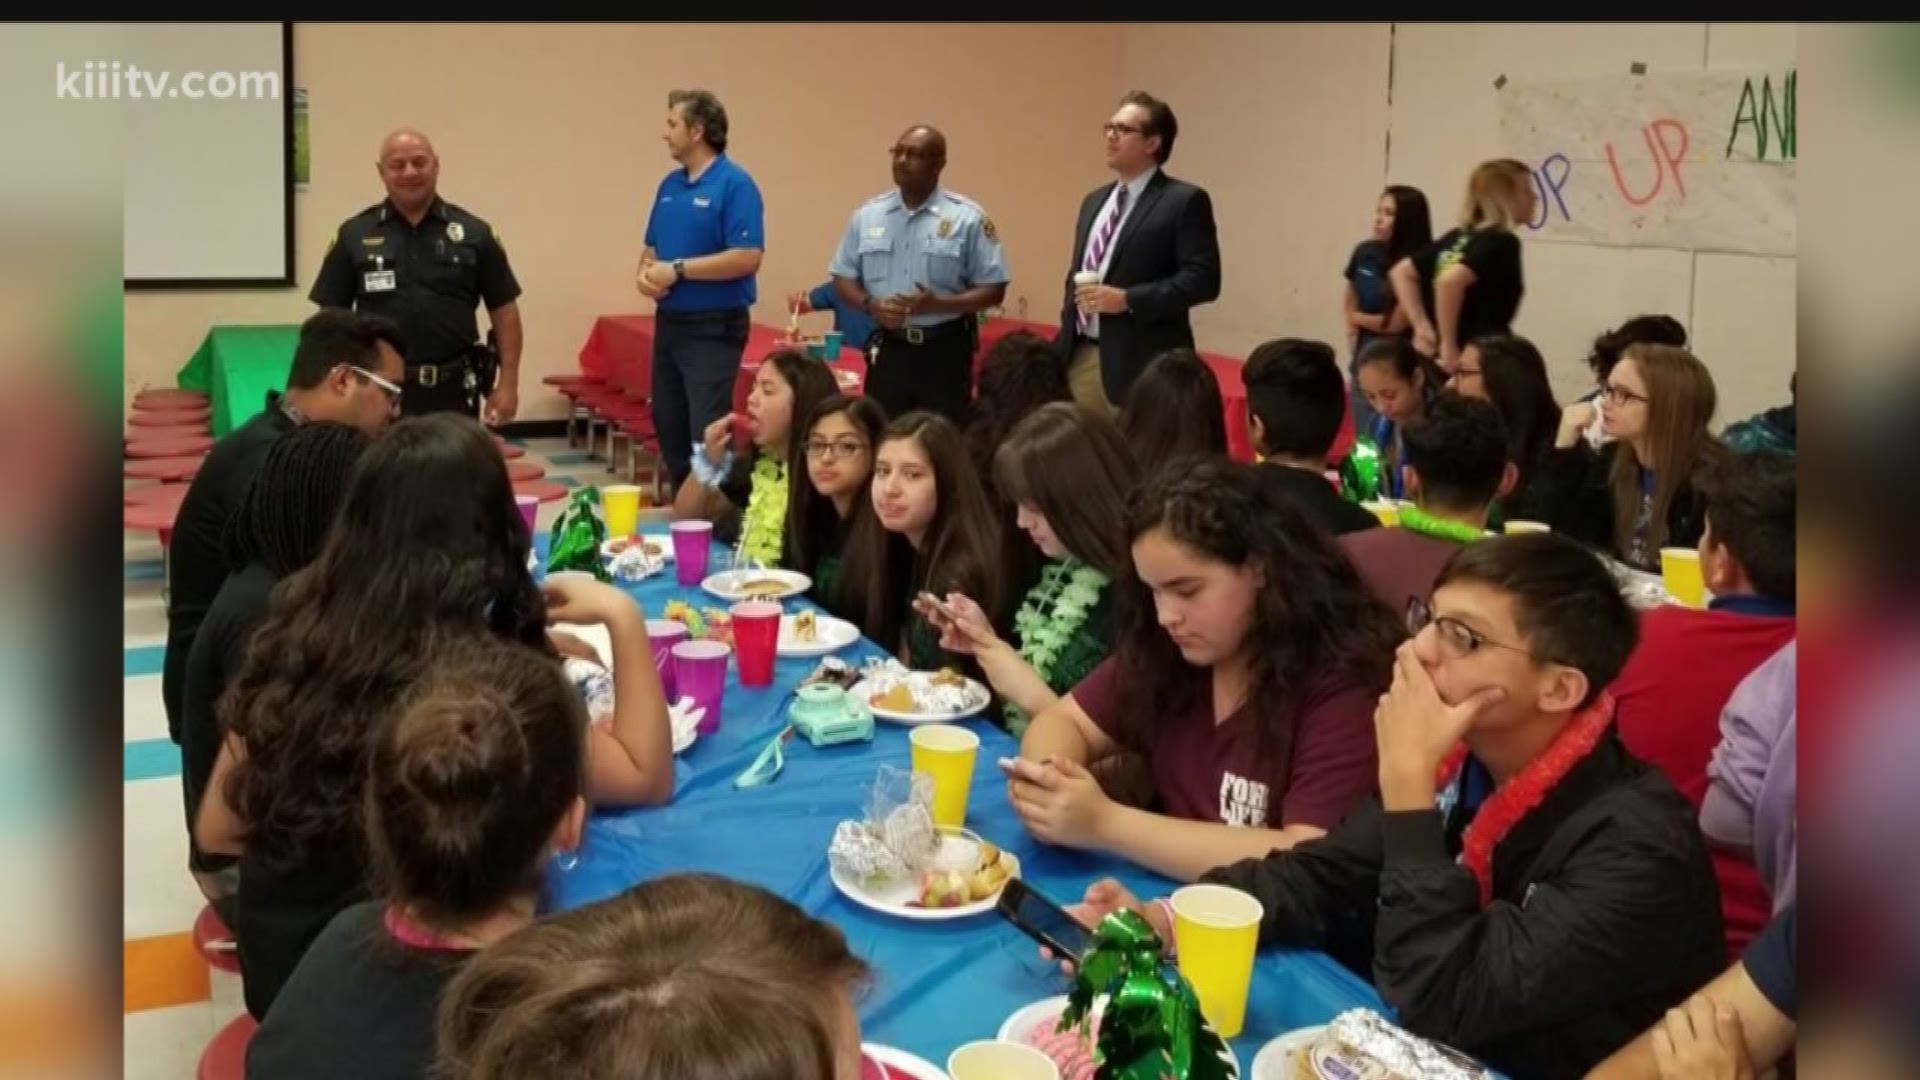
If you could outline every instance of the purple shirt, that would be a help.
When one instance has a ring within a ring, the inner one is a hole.
[[[1768,885],[1776,914],[1794,900],[1796,872],[1796,645],[1790,642],[1745,678],[1729,698],[1721,717],[1721,738],[1707,767],[1709,786],[1701,811],[1701,827],[1710,838],[1726,843],[1752,847],[1757,868]]]

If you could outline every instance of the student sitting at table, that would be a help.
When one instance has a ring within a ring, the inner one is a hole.
[[[744,537],[743,555],[768,568],[780,564],[789,499],[790,468],[802,455],[803,421],[820,401],[840,391],[830,367],[794,350],[779,350],[760,364],[745,406],[747,445],[736,452],[733,414],[717,419],[705,429],[702,445],[691,458],[692,471],[676,495],[672,508],[673,521],[703,519],[714,522],[714,538],[729,545]]]
[[[1125,529],[1126,500],[1138,483],[1138,468],[1115,424],[1068,401],[1045,405],[1013,429],[995,457],[996,486],[1017,508],[1017,521],[1031,543],[1048,561],[1039,582],[1027,592],[1014,617],[1016,643],[1001,638],[976,600],[955,591],[944,597],[947,611],[917,600],[915,609],[941,632],[941,648],[976,658],[993,690],[1004,698],[1003,723],[1018,738],[1031,717],[1053,706],[1107,657],[1113,640],[1117,582],[1133,572]]]
[[[1015,331],[995,342],[980,362],[974,406],[964,433],[970,458],[997,514],[1001,535],[1000,565],[1004,568],[1003,580],[1008,596],[1022,595],[1037,584],[1045,562],[1016,520],[1016,508],[994,481],[994,457],[1014,427],[1045,405],[1074,400],[1065,365],[1053,343],[1027,331]]]
[[[1611,573],[1592,553],[1562,536],[1534,533],[1494,537],[1461,548],[1441,574],[1430,605],[1409,613],[1417,635],[1399,648],[1392,686],[1377,708],[1380,796],[1368,800],[1326,837],[1212,870],[1201,880],[1244,890],[1263,904],[1262,945],[1323,950],[1370,979],[1406,1029],[1457,1048],[1512,1076],[1551,1080],[1581,1076],[1714,976],[1726,963],[1718,894],[1704,840],[1687,802],[1657,770],[1630,755],[1613,731],[1613,700],[1604,692],[1634,646],[1635,618]],[[1171,943],[1167,904],[1141,905],[1115,881],[1090,886],[1076,917],[1091,925],[1118,906],[1138,911]]]
[[[1663,314],[1646,314],[1628,319],[1618,327],[1603,332],[1594,339],[1591,350],[1585,361],[1595,379],[1595,388],[1564,408],[1561,423],[1580,431],[1584,439],[1596,450],[1614,439],[1603,427],[1599,401],[1605,394],[1612,369],[1631,346],[1646,344],[1659,344],[1683,348],[1688,345],[1688,335],[1683,325],[1671,316]]]
[[[533,921],[548,858],[580,847],[587,810],[584,793],[586,711],[577,691],[549,658],[528,647],[491,638],[469,636],[439,643],[430,667],[373,744],[363,805],[377,898],[350,906],[332,920],[304,956],[247,1047],[248,1076],[274,1080],[345,1077],[402,1080],[427,1076],[434,1060],[435,1014],[444,986],[470,957]]]
[[[807,575],[812,582],[811,595],[821,606],[844,617],[844,606],[838,602],[838,580],[847,539],[860,519],[873,513],[868,495],[873,469],[873,455],[887,423],[883,408],[870,397],[835,394],[821,400],[806,416],[802,444],[809,482],[790,485],[788,516],[780,565]]]
[[[1456,393],[1490,402],[1498,411],[1508,438],[1508,459],[1516,466],[1512,475],[1503,481],[1497,498],[1488,511],[1487,525],[1498,532],[1508,520],[1540,521],[1543,513],[1534,481],[1544,457],[1553,446],[1562,411],[1553,394],[1542,355],[1528,339],[1515,335],[1488,335],[1468,343],[1447,387]]]
[[[235,930],[249,1013],[262,1018],[312,940],[339,911],[365,898],[366,841],[360,815],[367,755],[395,702],[414,685],[432,657],[430,642],[452,636],[490,633],[550,652],[545,604],[528,570],[529,534],[515,507],[503,457],[490,434],[473,418],[446,413],[400,421],[363,454],[326,542],[312,564],[281,583],[217,714],[226,735],[204,794],[194,835],[204,851],[240,855]],[[591,788],[596,803],[653,804],[671,799],[673,782],[669,719],[640,613],[624,593],[607,587],[626,607],[606,616],[614,642],[617,702],[611,730],[593,734]]]
[[[1374,529],[1381,523],[1371,512],[1342,497],[1328,476],[1329,458],[1346,410],[1347,390],[1332,348],[1322,342],[1287,337],[1262,343],[1249,355],[1243,369],[1252,445],[1261,458],[1261,474],[1330,536]]]
[[[1666,603],[1641,615],[1639,643],[1613,687],[1620,736],[1629,751],[1660,769],[1699,811],[1707,792],[1707,769],[1719,739],[1721,713],[1743,679],[1796,638],[1796,483],[1794,458],[1765,450],[1724,461],[1702,479],[1706,518],[1699,550],[1703,581],[1713,597],[1706,610]],[[1751,856],[1717,848],[1714,853],[1730,952],[1737,955],[1768,921],[1773,909]]]
[[[1728,454],[1708,430],[1717,403],[1714,381],[1706,366],[1688,351],[1665,345],[1631,346],[1612,369],[1601,402],[1602,424],[1613,441],[1596,451],[1581,437],[1575,418],[1563,419],[1554,448],[1544,456],[1537,480],[1539,502],[1552,529],[1589,544],[1634,569],[1659,574],[1663,547],[1694,547],[1704,526],[1704,500],[1698,485],[1700,475]]]
[[[1035,716],[1010,767],[1009,799],[1030,832],[1047,843],[1114,853],[1178,880],[1191,881],[1210,868],[1322,835],[1375,789],[1372,708],[1390,675],[1393,647],[1402,636],[1392,614],[1372,596],[1330,540],[1250,466],[1206,456],[1172,462],[1132,500],[1127,517],[1133,572],[1121,580],[1120,624],[1112,655],[1055,704]],[[1123,806],[1102,789],[1088,769],[1123,751],[1146,756],[1155,787],[1152,810]]]
[[[941,415],[918,409],[890,422],[877,449],[871,487],[873,515],[860,520],[848,540],[841,571],[840,596],[864,634],[916,671],[952,667],[973,678],[982,675],[976,660],[941,650],[938,631],[915,609],[914,602],[924,591],[940,596],[955,592],[979,599],[996,628],[1003,616],[1003,576],[994,559],[999,551],[996,520],[978,477],[966,455],[959,428]]]
[[[1443,566],[1462,546],[1485,538],[1489,505],[1505,479],[1514,473],[1500,416],[1491,404],[1449,392],[1435,399],[1423,419],[1405,431],[1405,486],[1415,505],[1399,507],[1397,527],[1374,529],[1341,537],[1336,541],[1369,587],[1392,611],[1407,612],[1411,601],[1429,598]]]
[[[1431,400],[1440,393],[1447,377],[1434,362],[1417,352],[1409,340],[1403,337],[1377,338],[1358,356],[1356,380],[1375,415],[1369,430],[1359,433],[1356,442],[1378,455],[1380,463],[1377,489],[1358,482],[1351,475],[1343,494],[1355,502],[1406,498],[1400,466],[1404,463],[1403,431],[1422,416]]]
[[[192,840],[193,826],[222,741],[216,710],[220,698],[242,660],[252,634],[266,616],[273,587],[314,560],[339,506],[356,462],[372,440],[357,427],[326,421],[309,421],[269,444],[237,507],[226,538],[230,571],[207,611],[184,668],[181,735],[182,780],[191,873],[223,921],[230,925],[237,867],[232,857],[208,855]]]
[[[882,1073],[864,1056],[857,1000],[871,982],[870,968],[849,948],[841,930],[762,888],[703,873],[684,873],[655,878],[605,900],[547,917],[477,955],[452,982],[442,999],[438,1020],[439,1072],[446,1080],[520,1080],[532,1077],[565,1077],[571,1080],[720,1077],[736,1080],[853,1080]]]
[[[1117,422],[1145,476],[1150,476],[1168,461],[1194,454],[1226,455],[1229,446],[1225,424],[1225,409],[1218,379],[1204,360],[1191,349],[1177,348],[1159,354],[1147,365],[1128,392]]]

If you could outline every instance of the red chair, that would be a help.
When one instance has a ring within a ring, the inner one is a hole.
[[[211,431],[205,424],[158,427],[131,428],[123,433],[123,439],[127,442],[200,436],[211,437]]]
[[[129,425],[136,427],[210,426],[210,411],[205,409],[193,410],[156,410],[136,409],[129,415]]]
[[[160,504],[171,504],[176,511],[190,489],[188,484],[155,484],[123,489],[123,506],[154,506]]]
[[[508,461],[507,466],[507,471],[510,481],[515,482],[538,480],[545,476],[545,470],[541,467],[530,462],[520,461]]]
[[[200,391],[169,388],[148,388],[138,392],[132,401],[133,408],[158,410],[207,408],[211,405],[209,395]]]
[[[223,1027],[207,1045],[198,1063],[197,1080],[243,1080],[246,1073],[245,1067],[247,1047],[258,1026],[252,1015],[242,1013]]]
[[[125,456],[131,459],[173,457],[200,454],[210,451],[214,442],[210,435],[175,436],[171,437],[150,437],[144,436],[128,441],[125,448]]]
[[[123,524],[125,529],[132,531],[156,531],[164,553],[170,547],[171,535],[180,507],[179,500],[160,500],[123,505]],[[183,498],[185,488],[181,487]]]
[[[205,454],[131,460],[124,462],[123,474],[127,479],[150,480],[165,483],[179,483],[191,480],[197,473],[206,459]]]
[[[210,903],[203,906],[193,925],[193,940],[196,950],[211,967],[237,975],[241,972],[234,936]]]

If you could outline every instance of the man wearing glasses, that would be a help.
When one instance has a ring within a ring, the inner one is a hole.
[[[1553,534],[1494,536],[1459,549],[1442,572],[1428,601],[1415,601],[1390,688],[1375,711],[1380,789],[1323,838],[1208,872],[1201,880],[1245,890],[1263,903],[1262,945],[1321,949],[1370,979],[1406,1029],[1472,1055],[1509,1076],[1579,1078],[1719,973],[1727,962],[1718,891],[1706,845],[1689,804],[1657,770],[1629,754],[1617,736],[1609,687],[1635,645],[1636,619],[1606,566],[1577,542]],[[1090,888],[1078,916],[1095,921],[1120,905],[1138,911],[1171,941],[1165,904],[1140,905],[1115,882],[1103,881]]]
[[[1002,302],[1010,276],[995,226],[983,208],[973,200],[939,186],[948,147],[939,130],[921,124],[902,133],[890,151],[895,189],[866,201],[851,217],[829,268],[841,301],[869,315],[878,326],[875,342],[853,342],[868,348],[869,368],[863,390],[895,417],[917,409],[933,410],[964,426],[971,408],[973,363],[978,337],[977,314]]]
[[[377,435],[398,412],[405,369],[402,331],[386,318],[338,309],[322,309],[302,325],[285,392],[268,392],[265,408],[217,442],[204,461],[180,506],[168,555],[168,629],[162,690],[171,738],[180,742],[179,710],[187,657],[200,625],[226,578],[225,533],[244,493],[274,440],[306,421],[344,423]]]
[[[1217,299],[1221,286],[1220,252],[1210,197],[1204,188],[1168,176],[1164,170],[1177,137],[1178,123],[1170,107],[1148,93],[1130,92],[1104,127],[1106,163],[1117,179],[1087,195],[1079,211],[1059,338],[1076,401],[1101,414],[1112,416],[1149,360],[1168,349],[1196,347],[1189,317],[1191,307]]]

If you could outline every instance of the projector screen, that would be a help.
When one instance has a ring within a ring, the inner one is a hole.
[[[178,25],[127,24],[121,56],[82,61],[59,72],[62,93],[117,99],[125,124],[124,275],[127,288],[285,287],[295,284],[293,238],[292,32],[290,23],[191,23]]]

